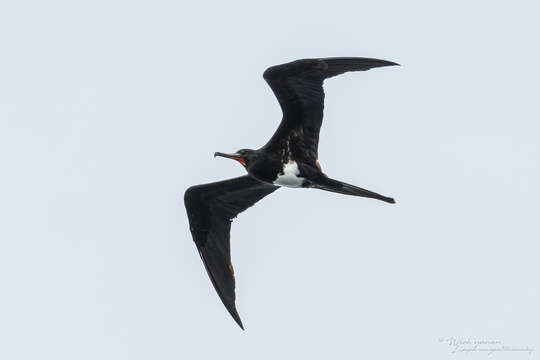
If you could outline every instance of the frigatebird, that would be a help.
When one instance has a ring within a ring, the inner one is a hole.
[[[391,203],[396,202],[392,198],[383,196],[374,192],[330,178],[322,172],[318,159],[318,149],[319,133],[323,117],[324,99],[323,80],[350,71],[363,71],[378,67],[400,65],[394,62],[370,58],[350,57],[331,58],[303,59],[271,67],[264,72],[263,76],[279,101],[283,114],[282,120],[278,128],[269,141],[258,150],[243,149],[231,154],[216,152],[213,157],[219,156],[236,160],[247,170],[247,175],[223,181],[193,186],[186,190],[184,199],[192,235],[201,258],[212,283],[226,308],[238,325],[244,329],[235,305],[235,277],[230,255],[230,232],[232,220],[239,214],[282,186],[297,188],[314,188],[342,194],[376,199]]]

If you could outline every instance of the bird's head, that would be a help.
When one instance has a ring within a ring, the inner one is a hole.
[[[236,160],[237,161],[245,167],[249,166],[250,162],[257,156],[257,151],[249,149],[241,149],[232,154],[228,154],[219,152],[214,153],[214,157],[219,156]]]

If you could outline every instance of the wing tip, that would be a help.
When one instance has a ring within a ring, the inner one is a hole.
[[[237,324],[238,324],[242,331],[245,331],[245,329],[242,323],[242,322],[239,317],[236,319],[235,320]]]
[[[360,57],[356,58],[337,58],[338,63],[341,60],[345,62],[350,61],[352,66],[356,65],[360,67],[365,66],[364,70],[368,70],[373,68],[391,66],[401,66],[399,63],[387,60],[380,59],[374,58],[363,58]],[[320,59],[324,61],[326,59]],[[357,70],[362,70],[361,68]],[[356,69],[352,69],[353,71]]]
[[[392,61],[384,60],[379,60],[379,61],[381,65],[380,65],[376,67],[393,66],[401,66],[401,64]]]
[[[234,320],[243,331],[245,331],[243,324],[237,311],[234,303],[229,305],[227,304],[225,304],[226,307],[228,311]]]
[[[400,66],[402,65],[396,62],[383,60],[386,61],[387,64],[384,66]]]

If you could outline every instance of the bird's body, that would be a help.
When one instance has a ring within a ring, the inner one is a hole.
[[[230,227],[232,219],[265,196],[283,186],[294,188],[314,188],[344,194],[377,199],[394,204],[394,199],[330,178],[322,172],[318,159],[318,144],[320,127],[322,123],[324,103],[323,81],[327,78],[349,71],[367,70],[376,67],[398,65],[392,62],[382,60],[365,58],[328,58],[324,59],[306,59],[271,67],[265,71],[264,77],[271,87],[281,106],[283,113],[283,118],[278,128],[267,144],[257,150],[243,149],[233,154],[215,153],[215,155],[233,159],[242,164],[249,175],[219,182],[191,187],[185,192],[185,201],[191,232],[209,276],[220,297],[227,309],[239,325],[243,327],[235,307],[234,274],[230,260]]]

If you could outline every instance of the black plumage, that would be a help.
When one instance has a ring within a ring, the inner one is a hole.
[[[240,318],[235,307],[235,283],[233,267],[230,258],[230,236],[231,220],[240,213],[253,205],[267,195],[278,189],[277,186],[265,184],[247,175],[240,177],[213,183],[191,187],[185,194],[185,205],[188,210],[188,217],[193,238],[208,274],[223,303],[238,325],[243,328]]]
[[[323,80],[350,71],[356,71],[367,70],[378,67],[397,65],[396,63],[388,61],[368,58],[356,58],[344,57],[342,58],[310,59],[298,60],[290,63],[270,67],[264,72],[263,76],[272,89],[280,104],[283,114],[283,118],[276,132],[265,146],[265,150],[278,152],[288,148],[287,143],[294,158],[314,162],[318,159],[318,150],[319,133],[323,117],[324,99]]]
[[[215,153],[215,155],[234,159],[243,165],[249,175],[223,181],[190,187],[185,194],[185,202],[192,235],[209,276],[224,305],[237,323],[243,329],[242,323],[235,307],[235,284],[234,273],[230,258],[230,229],[232,220],[240,213],[277,189],[281,186],[313,188],[344,194],[377,199],[394,204],[394,199],[327,177],[321,170],[318,160],[318,147],[319,133],[323,116],[324,101],[323,80],[350,71],[358,71],[397,64],[389,61],[366,58],[343,57],[339,58],[304,59],[268,68],[264,73],[264,78],[268,83],[279,101],[283,114],[283,118],[278,128],[267,144],[258,150],[242,149],[233,154]]]

